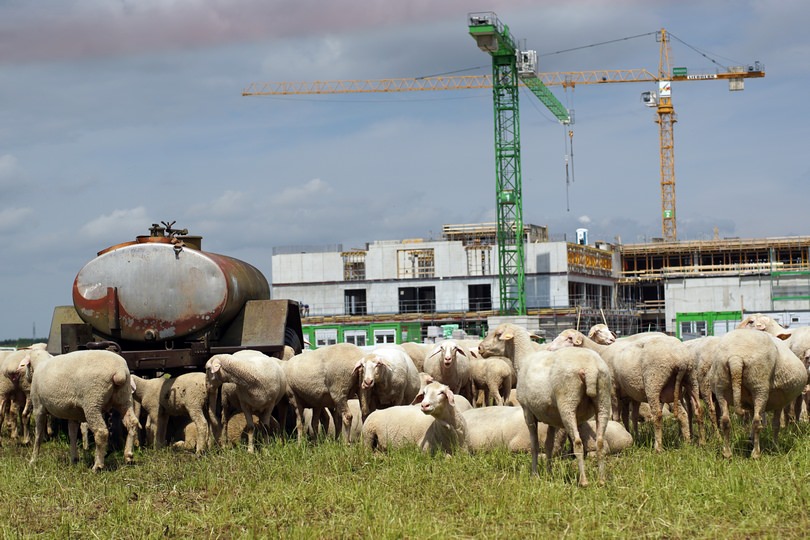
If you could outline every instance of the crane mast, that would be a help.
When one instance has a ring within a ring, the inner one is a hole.
[[[492,79],[494,119],[497,241],[499,272],[500,313],[505,314],[526,315],[524,237],[519,109],[519,82],[523,82],[549,109],[562,122],[568,123],[569,113],[536,75],[536,51],[519,51],[506,25],[502,24],[493,11],[468,14],[469,32],[481,50],[490,54],[492,58]]]

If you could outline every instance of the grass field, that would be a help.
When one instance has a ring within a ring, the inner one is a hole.
[[[722,459],[719,441],[711,438],[703,448],[680,444],[675,425],[669,421],[665,431],[665,451],[657,455],[651,448],[651,426],[642,426],[635,448],[608,459],[608,482],[597,486],[595,461],[587,464],[592,486],[576,487],[576,461],[565,458],[555,460],[550,477],[543,468],[538,478],[529,476],[530,457],[502,452],[434,458],[411,449],[376,455],[357,445],[348,446],[328,440],[316,444],[268,441],[251,456],[242,448],[217,449],[198,459],[191,453],[169,449],[136,451],[135,465],[125,466],[120,452],[107,456],[108,470],[92,474],[90,452],[80,464],[69,465],[66,441],[45,442],[38,463],[29,467],[30,448],[7,443],[0,450],[0,534],[4,538],[28,537],[89,538],[424,538],[733,538],[806,537],[810,528],[810,423],[783,429],[778,449],[773,445],[768,428],[763,431],[763,456],[755,461],[747,457],[749,446],[743,426],[736,426],[733,459]]]

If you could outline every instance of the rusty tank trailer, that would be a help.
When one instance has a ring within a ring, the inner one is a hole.
[[[119,349],[134,374],[175,373],[202,369],[212,354],[235,352],[244,349],[258,350],[272,356],[281,357],[285,345],[291,346],[297,353],[302,350],[303,337],[298,303],[290,300],[270,300],[270,285],[260,271],[246,262],[228,256],[202,251],[200,237],[189,236],[187,230],[173,229],[173,223],[152,224],[150,234],[102,250],[78,272],[73,285],[73,306],[58,306],[54,312],[48,344],[49,353],[59,354],[83,348],[113,347]]]

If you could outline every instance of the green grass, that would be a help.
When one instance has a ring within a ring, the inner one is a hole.
[[[576,486],[576,462],[572,459],[556,459],[550,476],[543,467],[538,478],[529,476],[530,456],[496,452],[470,456],[430,457],[409,449],[374,455],[363,448],[323,440],[319,444],[272,441],[258,447],[255,456],[240,448],[215,450],[202,457],[176,450],[137,450],[134,465],[124,465],[120,451],[107,457],[108,470],[92,474],[90,452],[78,465],[70,465],[65,441],[45,442],[38,463],[29,467],[30,448],[5,443],[0,449],[0,527],[1,537],[148,538],[176,537],[255,538],[540,538],[702,538],[805,537],[810,527],[810,423],[784,430],[777,449],[767,429],[763,431],[763,457],[751,461],[745,428],[735,426],[734,458],[722,459],[719,441],[711,437],[704,447],[681,445],[673,422],[666,423],[663,454],[653,452],[651,426],[642,426],[635,448],[608,459],[607,485],[596,486],[596,464],[590,460],[587,468],[592,485],[583,489]]]

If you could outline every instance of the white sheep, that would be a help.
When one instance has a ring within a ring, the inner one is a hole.
[[[470,448],[473,452],[489,451],[504,448],[512,452],[531,453],[531,443],[522,408],[509,406],[491,406],[468,410],[463,413],[467,423],[468,437]],[[618,453],[632,446],[633,442],[632,436],[621,423],[609,420],[604,435],[604,450],[606,454]],[[594,420],[589,420],[578,426],[586,453],[596,452],[596,424]],[[547,425],[541,422],[538,426],[538,443],[544,447],[547,433]],[[554,455],[558,455],[562,446],[555,441]],[[565,434],[564,430],[560,430],[558,440]]]
[[[130,374],[126,361],[118,354],[105,350],[80,350],[57,356],[44,358],[33,355],[26,356],[20,363],[19,368],[31,381],[31,398],[35,423],[35,435],[31,463],[35,463],[45,432],[46,415],[68,420],[71,462],[78,461],[77,438],[80,423],[85,421],[95,436],[95,459],[93,471],[103,469],[109,434],[104,416],[106,412],[114,410],[120,413],[127,435],[124,451],[125,463],[133,460],[133,446],[139,424],[134,412]]]
[[[559,350],[534,351],[528,330],[514,324],[502,323],[480,343],[479,350],[483,356],[506,356],[512,359],[518,371],[517,393],[529,431],[532,457],[532,473],[536,475],[539,450],[538,424],[542,422],[548,424],[548,429],[545,447],[547,467],[550,473],[554,437],[556,429],[565,429],[572,441],[579,468],[579,482],[582,487],[588,484],[584,463],[584,447],[579,431],[578,426],[592,416],[596,416],[596,449],[600,484],[605,480],[604,453],[604,435],[611,412],[611,375],[607,363],[595,352],[579,348],[563,348]]]
[[[286,377],[280,361],[257,351],[243,352],[239,355],[218,354],[211,357],[206,363],[206,380],[209,396],[209,414],[216,438],[220,439],[222,430],[219,419],[214,419],[216,415],[212,415],[211,401],[215,401],[216,389],[224,383],[233,383],[236,387],[236,394],[245,417],[248,442],[247,449],[249,453],[254,453],[254,438],[255,426],[253,420],[254,412],[260,419],[260,423],[266,428],[271,425],[271,413],[285,394],[287,386]]]
[[[365,354],[362,349],[350,343],[340,343],[301,353],[283,364],[288,384],[293,396],[296,413],[298,440],[302,441],[306,435],[304,412],[306,408],[318,409],[329,408],[332,416],[342,419],[336,426],[336,438],[340,438],[345,431],[346,441],[350,441],[352,414],[348,406],[348,400],[355,397],[359,388],[359,381],[355,371],[357,362]]]
[[[454,340],[446,340],[435,345],[425,359],[423,371],[432,376],[435,381],[448,385],[455,394],[461,394],[473,403],[474,399],[472,391],[472,381],[470,371],[470,359],[473,353],[465,346]]]
[[[148,415],[153,445],[157,448],[162,448],[166,442],[166,434],[169,417],[176,416],[188,416],[194,425],[196,438],[195,451],[199,456],[207,447],[209,439],[208,398],[205,373],[201,372],[185,373],[173,378],[164,377],[147,379],[132,375],[134,386],[133,397]]]
[[[413,362],[418,372],[422,372],[424,369],[424,362],[426,357],[432,350],[434,346],[432,343],[424,343],[406,342],[401,344],[401,346],[409,356]]]
[[[479,400],[483,406],[493,405],[502,405],[508,400],[513,384],[513,367],[511,361],[504,357],[473,357],[470,361],[473,394],[475,398],[477,407]]]
[[[675,337],[652,335],[643,338],[618,340],[610,345],[600,345],[576,330],[570,329],[562,332],[550,344],[550,350],[562,347],[583,347],[597,352],[607,363],[611,370],[614,388],[614,396],[617,402],[614,406],[614,419],[618,419],[616,413],[620,411],[625,427],[629,427],[629,410],[631,406],[635,434],[637,434],[638,410],[640,403],[649,403],[655,434],[654,450],[662,452],[662,403],[672,403],[672,414],[679,422],[684,439],[690,440],[689,417],[681,411],[681,395],[687,396],[694,411],[702,434],[702,408],[700,404],[697,385],[694,374],[694,357],[682,342]]]
[[[735,329],[719,338],[709,375],[721,414],[721,425],[724,441],[723,456],[731,458],[729,404],[733,405],[737,413],[741,414],[744,408],[752,410],[752,434],[753,446],[751,457],[757,459],[760,455],[759,433],[762,427],[761,414],[766,411],[774,411],[778,413],[800,395],[807,381],[807,371],[802,361],[778,338],[765,333],[748,329]],[[781,414],[773,414],[773,439],[778,443]]]
[[[366,447],[376,450],[385,450],[415,445],[423,451],[433,454],[440,451],[450,455],[457,450],[468,450],[466,423],[462,414],[457,410],[454,394],[447,385],[432,381],[415,399],[414,404],[397,406],[377,410],[370,414],[363,425],[362,432]]]
[[[420,378],[411,358],[400,346],[378,346],[358,360],[355,370],[360,380],[360,388],[358,392],[363,421],[374,410],[391,406],[410,404],[419,392],[420,388]]]
[[[17,369],[22,358],[28,353],[26,350],[0,351],[0,432],[8,419],[15,413],[16,418],[11,422],[10,437],[13,441],[17,439],[20,431],[22,431],[22,444],[28,444],[30,437],[29,429],[30,407],[29,396],[30,386],[25,377],[21,377]]]

